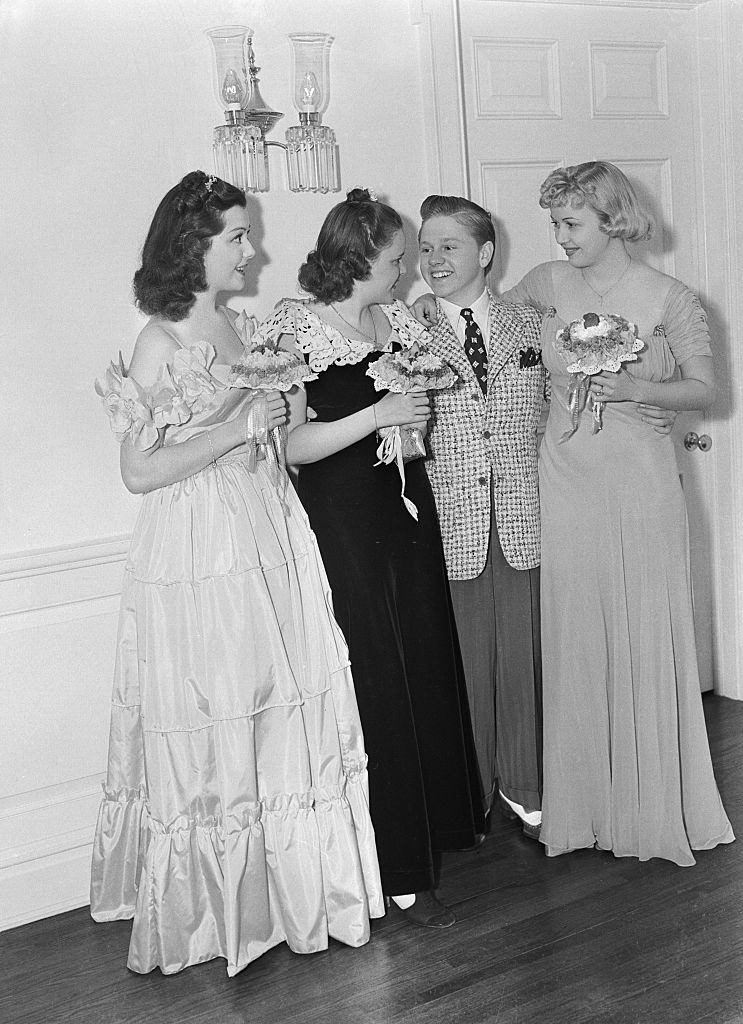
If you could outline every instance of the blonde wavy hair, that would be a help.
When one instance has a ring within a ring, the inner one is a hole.
[[[549,174],[541,186],[539,203],[542,208],[560,207],[571,204],[579,209],[586,204],[600,217],[601,228],[608,236],[630,241],[641,241],[651,237],[654,225],[651,218],[641,205],[631,183],[622,171],[613,164],[605,161],[591,161],[572,166],[557,168]]]

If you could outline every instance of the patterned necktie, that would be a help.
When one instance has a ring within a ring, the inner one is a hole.
[[[484,394],[487,390],[487,354],[483,337],[480,329],[474,318],[472,308],[463,308],[459,314],[465,321],[465,332],[464,349],[470,361],[479,384]]]

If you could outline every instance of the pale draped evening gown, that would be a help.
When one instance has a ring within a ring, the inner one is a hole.
[[[555,350],[555,333],[565,325],[553,287],[551,263],[534,268],[503,300],[531,304],[543,312],[542,351],[551,382],[551,408],[540,453],[539,474],[542,532],[542,640],[544,707],[544,792],[541,837],[549,855],[595,846],[621,856],[662,857],[681,865],[695,864],[693,852],[734,840],[713,775],[699,684],[691,592],[687,516],[673,442],[641,420],[633,403],[605,403],[602,431],[592,434],[592,417],[586,408],[572,437],[560,441],[572,423],[567,403],[567,365]],[[629,368],[634,375],[652,381],[669,381],[685,357],[711,353],[706,318],[697,298],[680,282],[671,283],[660,323],[640,334],[646,346]],[[633,321],[632,309],[615,311]]]

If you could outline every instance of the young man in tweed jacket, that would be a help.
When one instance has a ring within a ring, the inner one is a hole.
[[[540,356],[540,316],[532,307],[500,304],[488,291],[485,280],[494,255],[495,231],[488,212],[460,197],[429,196],[421,207],[422,224],[419,235],[421,273],[436,297],[435,322],[430,323],[433,349],[457,371],[459,381],[450,389],[433,393],[433,412],[429,427],[427,467],[437,505],[466,678],[487,812],[496,798],[505,814],[522,819],[525,834],[537,839],[541,817],[541,679],[539,605],[539,506],[537,464],[537,437],[546,380]]]

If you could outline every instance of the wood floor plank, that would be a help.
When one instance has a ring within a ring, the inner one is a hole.
[[[173,976],[131,974],[125,967],[130,929],[128,921],[97,926],[83,909],[0,934],[0,1023],[5,1024],[250,1024],[612,1024],[743,1024],[743,704],[708,696],[704,702],[717,780],[739,842],[698,854],[696,867],[683,869],[661,861],[641,863],[592,850],[550,859],[512,823],[498,817],[481,848],[443,857],[441,895],[457,909],[458,926],[440,933],[411,927],[399,912],[373,924],[370,944],[354,950],[333,942],[325,953],[299,957],[280,945],[233,979],[227,979],[224,961],[212,961]]]

